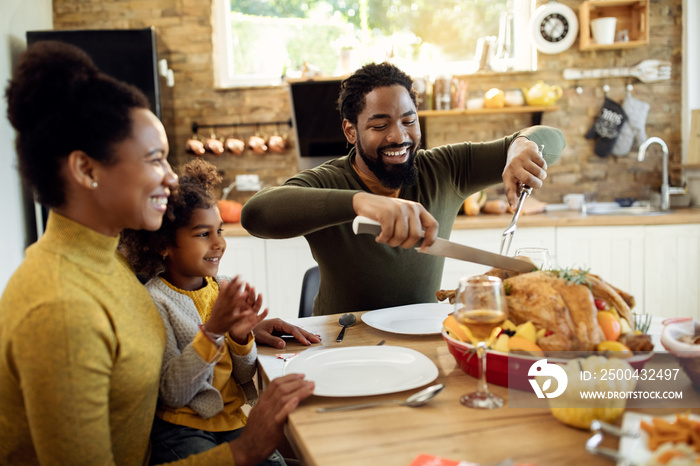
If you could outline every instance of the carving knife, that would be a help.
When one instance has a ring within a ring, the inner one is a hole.
[[[537,268],[530,262],[486,251],[446,240],[441,238],[437,238],[434,244],[427,249],[425,253],[438,256],[447,257],[518,272],[531,272]],[[353,230],[355,234],[371,234],[377,237],[381,232],[381,226],[379,222],[373,220],[363,216],[357,216],[353,222]],[[421,241],[416,244],[416,251],[423,253],[419,248]]]

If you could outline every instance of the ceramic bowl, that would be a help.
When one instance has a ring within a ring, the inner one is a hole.
[[[531,355],[523,352],[513,353],[506,353],[498,351],[486,350],[486,381],[489,383],[514,389],[526,391],[532,391],[532,387],[529,381],[528,372],[531,366],[545,356],[539,355]],[[474,351],[474,346],[451,337],[442,329],[442,335],[447,344],[449,350],[459,366],[463,371],[473,377],[478,378],[479,374],[478,359]],[[642,368],[646,362],[652,358],[653,352],[637,354],[627,360],[633,368],[638,369]],[[548,362],[553,363],[566,364],[568,359],[547,357]],[[572,351],[572,358],[580,355]]]

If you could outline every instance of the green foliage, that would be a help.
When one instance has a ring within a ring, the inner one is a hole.
[[[558,270],[554,270],[550,271],[558,277],[565,280],[570,284],[575,285],[582,285],[591,286],[588,276],[590,270],[588,269],[583,270],[577,269],[572,269],[566,268]]]
[[[512,290],[512,285],[508,282],[504,282],[504,292],[506,296],[509,296],[511,294]]]
[[[249,74],[244,71],[257,68],[256,62],[265,59],[255,47],[262,35],[273,34],[280,45],[286,47],[287,63],[292,69],[299,69],[304,61],[319,67],[323,73],[333,73],[338,63],[337,47],[334,43],[340,36],[360,38],[366,54],[372,54],[374,59],[388,49],[393,49],[397,55],[410,61],[418,58],[419,44],[430,44],[437,49],[441,59],[449,61],[473,59],[478,38],[498,34],[500,16],[509,0],[231,0],[231,11],[240,13],[233,24],[236,41],[235,74]],[[277,29],[269,29],[268,24],[275,24]],[[277,19],[283,23],[273,23]]]

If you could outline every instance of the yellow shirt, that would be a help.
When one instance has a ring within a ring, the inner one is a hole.
[[[220,412],[208,419],[203,418],[195,411],[187,406],[179,408],[171,408],[160,404],[157,413],[163,420],[171,423],[212,432],[218,432],[238,429],[245,426],[247,422],[247,417],[241,408],[245,402],[245,396],[241,388],[232,377],[233,361],[229,351],[220,350],[200,332],[195,337],[192,344],[193,349],[206,361],[218,361],[214,367],[214,372],[212,386],[221,393],[224,407]],[[183,290],[173,285],[161,277],[162,282],[173,290],[192,299],[203,323],[207,321],[211,315],[212,310],[219,293],[219,284],[211,277],[206,277],[206,286],[197,290]],[[226,335],[228,349],[239,355],[247,355],[254,346],[254,338],[251,332],[246,345],[239,345]]]
[[[150,296],[116,251],[118,238],[105,236],[51,211],[45,234],[27,250],[25,259],[10,280],[0,300],[0,465],[133,465],[146,464],[149,453],[149,437],[157,400],[160,368],[165,342],[164,326]],[[222,445],[201,455],[191,457],[180,464],[234,464],[228,445]]]

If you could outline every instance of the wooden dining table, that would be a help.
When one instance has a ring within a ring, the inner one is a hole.
[[[338,315],[320,316],[297,319],[290,322],[322,337],[322,343],[306,347],[291,339],[283,350],[260,346],[258,352],[260,383],[264,387],[272,379],[284,374],[284,359],[303,351],[319,351],[324,349],[383,344],[413,349],[427,356],[438,368],[436,383],[444,383],[445,389],[426,405],[415,408],[391,404],[362,410],[320,413],[317,408],[360,402],[387,400],[404,400],[421,388],[388,394],[369,396],[337,397],[312,396],[301,403],[288,419],[286,435],[301,464],[310,466],[357,465],[408,466],[421,454],[485,465],[498,465],[502,460],[513,459],[513,464],[552,465],[606,465],[615,462],[586,452],[585,445],[592,432],[567,426],[555,419],[548,408],[511,408],[507,406],[494,410],[471,409],[460,404],[459,396],[477,389],[477,380],[460,369],[441,335],[409,335],[387,332],[371,327],[362,321],[363,312],[356,312],[357,323],[347,329],[342,343],[335,342],[339,331]],[[600,446],[618,449],[618,439],[607,435]],[[489,384],[489,389],[507,399],[508,388]],[[645,411],[658,415],[672,413],[670,409],[655,409]]]

